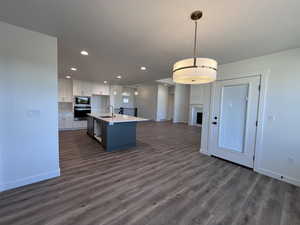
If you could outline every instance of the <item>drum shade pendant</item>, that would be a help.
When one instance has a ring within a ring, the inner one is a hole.
[[[201,84],[208,83],[212,82],[216,80],[217,70],[217,61],[213,59],[207,58],[202,58],[196,57],[197,45],[197,21],[202,17],[203,13],[200,11],[196,11],[191,14],[191,18],[195,23],[194,49],[194,56],[195,57],[181,60],[175,63],[173,67],[173,80],[175,83],[188,84]]]

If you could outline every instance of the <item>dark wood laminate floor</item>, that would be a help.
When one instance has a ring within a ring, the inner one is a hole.
[[[84,131],[68,131],[60,133],[61,177],[5,192],[0,194],[0,225],[7,225],[92,225],[96,224],[115,225],[205,225],[300,225],[300,190],[296,187],[258,174],[246,169],[218,159],[198,154],[200,133],[197,128],[179,124],[146,122],[138,126],[138,147],[127,151],[111,153],[104,152],[100,145],[86,135]]]

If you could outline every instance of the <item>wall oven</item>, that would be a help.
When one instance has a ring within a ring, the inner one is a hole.
[[[91,97],[85,96],[76,96],[74,102],[74,120],[87,120],[87,114],[92,112],[91,111],[90,98]]]

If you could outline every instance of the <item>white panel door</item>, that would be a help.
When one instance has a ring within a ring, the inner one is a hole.
[[[221,81],[216,81],[213,87],[213,99],[212,122],[211,127],[210,144],[211,154],[224,159],[252,168],[254,164],[255,144],[257,121],[257,116],[259,100],[259,91],[260,79],[259,75],[254,77],[251,77],[236,79]]]

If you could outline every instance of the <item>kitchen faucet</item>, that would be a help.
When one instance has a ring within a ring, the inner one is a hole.
[[[115,106],[111,105],[109,107],[112,111],[111,110],[112,114],[112,117],[114,117],[114,107]]]

